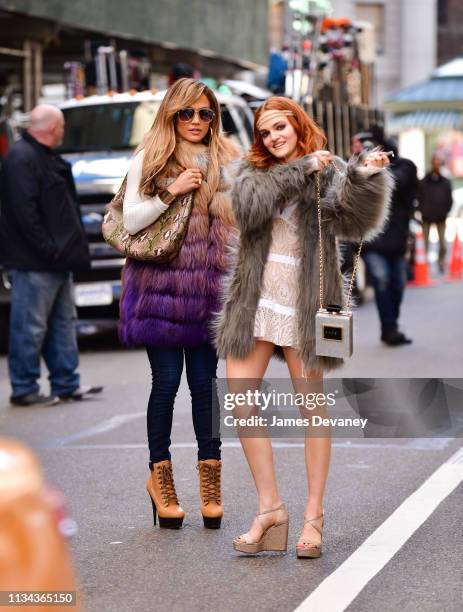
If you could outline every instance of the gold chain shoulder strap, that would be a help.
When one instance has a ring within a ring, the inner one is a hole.
[[[320,178],[320,172],[316,171],[317,208],[318,226],[319,234],[319,303],[320,309],[324,309],[324,269],[323,246],[322,221],[321,212]],[[360,242],[358,250],[355,259],[347,297],[346,310],[350,309],[351,302],[354,283],[360,259],[361,251],[363,244],[363,238]],[[342,175],[341,171],[337,168],[336,164],[332,161],[333,166],[338,174]]]

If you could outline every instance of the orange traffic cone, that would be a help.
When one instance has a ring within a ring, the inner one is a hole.
[[[415,253],[414,276],[413,280],[409,282],[410,285],[423,287],[426,286],[431,286],[435,284],[429,280],[427,258],[425,250],[423,232],[421,228],[416,232],[415,243]]]
[[[452,245],[451,260],[450,258],[449,273],[446,279],[452,281],[461,280],[463,275],[463,265],[462,250],[460,241],[458,235],[457,231]]]

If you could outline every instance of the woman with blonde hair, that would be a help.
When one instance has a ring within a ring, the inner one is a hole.
[[[233,221],[229,192],[231,184],[226,167],[239,154],[221,132],[220,108],[214,93],[204,84],[196,80],[183,78],[177,81],[167,91],[151,128],[132,160],[129,170],[123,208],[124,226],[132,235],[153,223],[177,197],[194,190],[194,202],[186,235],[178,254],[170,263],[156,264],[128,259],[123,270],[123,287],[120,307],[121,315],[119,331],[121,341],[128,346],[142,345],[146,348],[152,372],[152,389],[148,404],[147,425],[151,472],[147,485],[153,508],[154,525],[158,514],[160,527],[181,528],[184,515],[176,494],[169,448],[174,404],[185,361],[187,379],[191,394],[193,423],[198,446],[198,466],[200,481],[201,509],[205,527],[219,528],[223,514],[220,485],[220,438],[213,435],[213,380],[216,376],[217,358],[211,343],[209,324],[212,312],[217,310],[219,282],[226,269],[225,247]]]
[[[355,157],[347,163],[322,149],[326,142],[323,132],[293,100],[273,96],[255,112],[254,142],[238,173],[232,193],[233,208],[240,234],[235,264],[224,292],[222,310],[216,322],[216,346],[220,357],[226,358],[229,390],[239,392],[251,378],[257,389],[275,350],[286,362],[296,392],[323,388],[323,371],[342,366],[342,359],[317,356],[315,352],[315,317],[319,304],[319,276],[318,195],[325,238],[323,242],[325,304],[343,304],[343,284],[339,266],[336,237],[357,241],[372,237],[379,231],[386,217],[391,188],[390,175],[382,169],[388,164],[387,156],[380,152]],[[287,550],[288,514],[279,494],[276,480],[271,442],[265,431],[257,427],[250,433],[243,428],[238,429],[242,446],[249,464],[259,497],[259,512],[249,531],[234,540],[235,550],[254,553],[266,550]],[[323,518],[323,499],[330,459],[331,440],[329,431],[321,438],[307,430],[305,440],[305,458],[309,491],[301,536],[297,545],[297,557],[318,557],[321,553]],[[316,413],[327,416],[325,410],[321,409]]]

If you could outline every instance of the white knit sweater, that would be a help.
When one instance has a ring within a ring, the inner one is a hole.
[[[139,189],[142,171],[144,150],[140,150],[132,160],[128,171],[126,189],[123,205],[123,224],[128,233],[132,235],[155,222],[161,214],[167,210],[168,206],[158,196],[152,197],[148,197],[140,194]]]

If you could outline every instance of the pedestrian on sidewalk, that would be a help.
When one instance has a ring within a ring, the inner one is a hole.
[[[375,300],[379,316],[381,328],[381,341],[388,346],[398,346],[411,343],[413,341],[399,330],[399,322],[400,310],[406,283],[406,254],[410,220],[413,214],[417,192],[417,170],[415,165],[411,160],[399,157],[397,148],[394,141],[381,139],[375,143],[385,150],[392,151],[394,156],[391,161],[389,171],[394,178],[394,184],[388,221],[382,232],[374,241],[367,244],[363,250],[363,257],[372,280],[375,293]]]
[[[437,229],[439,241],[438,266],[440,273],[445,273],[446,245],[445,233],[446,223],[446,219],[452,207],[452,186],[450,180],[442,175],[441,171],[443,163],[441,158],[438,155],[434,154],[431,160],[431,169],[419,183],[418,195],[419,207],[422,216],[425,247],[426,254],[428,254],[429,246],[429,235],[432,224],[435,224]]]
[[[45,402],[56,403],[62,400],[82,399],[86,395],[100,392],[102,387],[81,386],[78,370],[79,358],[75,327],[76,313],[73,295],[72,271],[89,266],[88,244],[82,224],[70,164],[52,150],[62,142],[65,127],[63,113],[54,106],[40,105],[32,109],[29,128],[21,139],[11,147],[4,161],[1,178],[0,262],[7,271],[12,282],[8,362],[12,393],[10,400],[13,405],[27,406]],[[51,389],[51,397],[41,395],[39,385],[41,355],[47,365]]]
[[[172,422],[175,398],[179,387],[184,366],[191,395],[193,424],[198,445],[198,467],[200,479],[201,509],[205,527],[219,528],[223,514],[220,483],[221,467],[221,442],[218,434],[214,436],[213,419],[218,422],[220,416],[213,411],[213,396],[216,392],[213,380],[216,376],[217,356],[212,344],[209,326],[212,312],[218,309],[219,282],[227,268],[226,245],[229,233],[234,224],[230,198],[231,180],[226,167],[239,153],[221,131],[220,108],[214,93],[200,81],[184,78],[175,82],[168,90],[160,106],[153,125],[133,158],[129,169],[123,208],[124,227],[132,235],[153,223],[179,195],[194,191],[194,202],[186,235],[176,258],[169,263],[157,264],[127,258],[122,277],[123,287],[121,301],[120,338],[125,345],[145,345],[152,372],[152,385],[147,414],[147,426],[151,473],[146,486],[152,502],[155,525],[158,514],[160,527],[177,528],[182,526],[184,512],[179,504],[174,483],[170,451]]]
[[[388,157],[381,153],[357,156],[347,163],[322,149],[327,141],[323,132],[294,101],[279,96],[268,99],[256,112],[254,126],[254,142],[238,173],[233,192],[233,208],[240,234],[235,266],[224,291],[222,310],[216,324],[216,340],[219,356],[227,359],[227,377],[230,392],[242,392],[248,381],[258,389],[274,351],[285,359],[296,393],[304,393],[315,386],[323,391],[323,371],[340,367],[343,359],[317,356],[315,352],[315,318],[319,303],[319,245],[317,215],[317,183],[319,178],[321,212],[325,234],[325,303],[345,304],[335,237],[351,240],[368,239],[375,235],[386,217],[392,179],[383,168],[388,165]],[[255,436],[248,437],[246,428],[239,428],[238,433],[256,485],[259,499],[259,512],[249,531],[234,540],[235,550],[252,553],[268,550],[287,550],[288,514],[278,492],[270,440],[264,431],[258,429]],[[328,430],[323,437],[305,437],[305,454],[309,491],[302,532],[297,547],[297,555],[303,557],[320,556],[323,521],[323,499],[330,459],[331,440]]]

